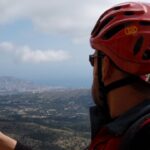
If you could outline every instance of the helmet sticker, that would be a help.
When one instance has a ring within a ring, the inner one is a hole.
[[[138,28],[135,26],[129,26],[127,27],[126,27],[124,31],[126,35],[133,35],[137,33],[138,32]]]

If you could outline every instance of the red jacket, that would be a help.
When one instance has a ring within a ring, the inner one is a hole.
[[[103,128],[99,133],[93,140],[90,146],[89,150],[117,150],[119,149],[122,138],[121,136],[116,136],[112,134],[109,133],[107,128]]]
[[[106,124],[99,121],[98,122],[100,127],[99,132],[97,128],[97,134],[93,137],[90,145],[89,150],[123,150],[121,149],[129,150],[127,149],[132,150],[134,149],[138,150],[138,148],[142,150],[149,150],[150,148],[150,101],[148,100],[145,101],[129,111],[123,115],[113,120]],[[93,124],[92,127],[92,133],[94,129],[94,128]],[[141,147],[142,141],[144,146],[142,146]],[[103,121],[105,120],[101,119],[99,119]],[[142,147],[147,147],[146,149]],[[102,117],[100,116],[100,118],[104,118]],[[94,116],[90,115],[92,116],[91,118]],[[146,127],[146,132],[145,130]]]

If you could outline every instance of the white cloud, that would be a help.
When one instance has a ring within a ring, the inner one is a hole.
[[[1,51],[6,52],[12,52],[14,48],[14,45],[10,42],[4,42],[0,43],[0,52],[3,52]]]
[[[110,7],[115,4],[128,1],[129,0],[117,0],[113,1],[107,0],[98,0],[100,1],[94,0],[70,0],[72,1],[66,0],[31,0],[1,0],[0,3],[0,23],[8,23],[17,19],[20,19],[25,18],[31,20],[33,23],[35,28],[43,32],[50,33],[57,33],[65,35],[65,34],[69,35],[74,39],[80,38],[82,37],[89,36],[89,34],[97,19],[102,12],[106,9]],[[142,0],[140,1],[144,1],[146,0]],[[137,0],[132,0],[135,1]]]
[[[28,46],[18,46],[10,42],[3,42],[1,43],[0,44],[0,52],[1,54],[5,52],[5,54],[7,54],[12,57],[13,57],[14,60],[16,60],[27,63],[38,63],[55,62],[61,62],[69,59],[70,57],[70,55],[66,52],[62,50],[39,50],[41,49],[34,50],[32,49]]]
[[[103,6],[99,3],[95,1],[87,0],[80,1],[78,0],[74,0],[70,1],[66,0],[57,0],[53,1],[49,0],[17,0],[1,0],[0,3],[0,24],[9,23],[16,20],[21,19],[25,19],[30,20],[33,24],[35,29],[45,33],[52,34],[50,33],[70,36],[73,40],[80,38],[89,36],[91,29],[95,22],[96,17],[95,16],[99,15],[99,10],[101,10]]]

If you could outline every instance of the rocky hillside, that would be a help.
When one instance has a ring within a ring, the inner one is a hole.
[[[62,89],[64,90],[56,90],[38,93],[34,93],[30,92],[20,93],[10,95],[0,95],[0,127],[1,131],[13,137],[30,146],[35,150],[80,150],[85,148],[89,144],[90,136],[89,114],[88,110],[90,105],[92,105],[91,94],[90,90],[83,89],[77,90],[69,90]]]

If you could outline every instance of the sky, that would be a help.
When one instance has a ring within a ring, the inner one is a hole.
[[[127,2],[126,0],[56,0],[0,0],[0,76],[11,76],[32,81],[35,83],[52,86],[75,88],[90,88],[92,83],[92,68],[88,61],[88,56],[94,52],[90,47],[89,40],[91,31],[102,12],[118,3]]]

